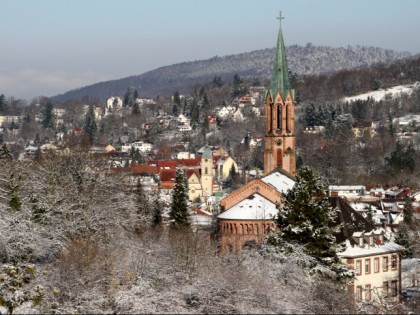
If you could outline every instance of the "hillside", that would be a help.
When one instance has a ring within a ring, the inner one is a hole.
[[[162,67],[142,74],[114,80],[102,82],[72,90],[53,97],[57,101],[64,101],[72,99],[81,99],[88,96],[102,101],[112,95],[123,95],[127,87],[133,87],[138,90],[140,97],[155,97],[159,95],[171,95],[177,90],[183,93],[189,92],[192,86],[209,82],[217,75],[225,81],[231,81],[235,73],[246,79],[256,77],[262,80],[269,79],[275,48],[270,48],[244,53],[220,57],[218,56],[205,60],[186,62]],[[334,72],[344,69],[362,68],[377,63],[388,63],[411,56],[406,52],[399,52],[373,47],[356,47],[338,48],[308,45],[304,47],[295,45],[286,47],[289,69],[299,75],[317,74]]]

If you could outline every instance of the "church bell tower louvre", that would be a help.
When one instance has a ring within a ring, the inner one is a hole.
[[[294,177],[296,174],[296,148],[295,133],[294,114],[295,110],[294,90],[291,88],[281,25],[282,16],[280,11],[279,21],[280,19],[280,24],[275,55],[274,58],[272,74],[269,89],[267,90],[265,102],[266,122],[265,137],[264,160],[264,175],[268,174],[277,168],[281,168]]]

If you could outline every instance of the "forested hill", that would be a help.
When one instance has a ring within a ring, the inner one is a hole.
[[[51,98],[60,101],[64,101],[72,99],[81,99],[87,96],[102,101],[113,95],[123,95],[128,87],[133,87],[138,90],[140,97],[155,97],[159,95],[171,95],[176,91],[187,94],[195,84],[202,84],[210,82],[215,76],[219,76],[225,81],[231,81],[235,73],[244,78],[258,78],[263,81],[269,78],[275,51],[275,47],[244,53],[220,57],[216,56],[206,60],[186,62],[163,67],[141,74],[120,79],[102,82],[72,90]],[[370,66],[375,63],[389,63],[410,56],[408,52],[399,52],[373,47],[356,47],[338,48],[319,46],[308,44],[304,47],[295,45],[286,47],[289,70],[300,75],[318,74],[338,71],[344,69],[351,69]]]

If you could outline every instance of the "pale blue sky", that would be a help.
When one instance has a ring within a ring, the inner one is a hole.
[[[276,18],[281,10],[285,19],[281,22],[286,45],[311,43],[336,47],[357,46],[373,46],[416,54],[420,52],[419,32],[420,28],[420,0],[414,0],[247,0],[0,0],[0,28],[1,32],[0,51],[0,93],[17,98],[30,99],[39,95],[52,96],[72,89],[102,81],[138,74],[171,64],[233,54],[274,47],[280,22]]]

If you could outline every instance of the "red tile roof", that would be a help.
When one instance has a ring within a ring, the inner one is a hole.
[[[173,182],[175,178],[176,173],[176,169],[161,169],[160,172],[160,179],[161,183],[164,182]]]
[[[131,170],[133,174],[159,174],[159,169],[156,167],[143,164],[144,165],[136,165],[131,167]]]
[[[200,158],[197,158],[193,159],[181,159],[176,161],[181,165],[185,167],[200,167],[201,163],[201,159]]]

